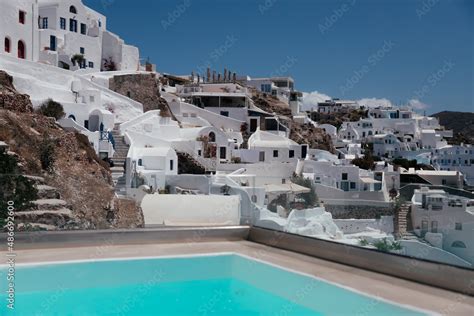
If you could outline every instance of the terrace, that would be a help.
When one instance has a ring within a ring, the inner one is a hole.
[[[121,260],[135,258],[173,257],[228,254],[237,254],[251,259],[268,263],[288,270],[317,278],[372,297],[404,306],[409,306],[425,312],[455,315],[470,315],[474,301],[473,270],[389,254],[367,249],[253,227],[243,226],[234,227],[170,228],[89,231],[17,233],[15,247],[17,265],[43,264],[52,262],[99,261],[106,259]],[[367,313],[370,314],[375,305],[366,305]],[[245,272],[251,274],[255,267],[251,265]],[[310,296],[319,294],[311,289]],[[6,250],[2,247],[2,255],[6,255]]]

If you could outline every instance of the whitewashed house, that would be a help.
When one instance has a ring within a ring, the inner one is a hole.
[[[16,58],[34,61],[38,59],[39,48],[38,35],[38,8],[36,0],[0,0],[0,37],[2,45],[0,51],[0,53],[9,55]]]
[[[242,150],[241,153],[243,161],[250,162],[271,162],[292,163],[296,163],[298,160],[306,158],[308,151],[308,145],[301,145],[283,136],[277,135],[259,129],[251,135],[248,141],[248,150]],[[254,154],[252,158],[250,158],[250,153],[244,153],[249,151]]]
[[[327,101],[318,103],[318,112],[321,113],[326,114],[337,113],[345,110],[352,109],[356,109],[360,108],[360,107],[356,101],[346,100],[342,100],[335,98],[337,99],[328,100]]]
[[[175,150],[171,147],[171,143],[141,134],[135,132],[129,131],[126,135],[127,140],[130,145],[130,149],[127,154],[126,173],[126,183],[127,188],[137,188],[142,185],[146,185],[154,190],[164,189],[166,186],[166,178],[169,176],[174,176],[178,174],[178,159]]]
[[[104,60],[113,61],[116,70],[139,70],[139,53],[138,48],[127,45],[116,35],[106,30],[106,17],[84,5],[81,0],[2,0],[0,15],[0,34],[3,45],[1,52],[18,58],[33,61],[37,61],[59,67],[73,70],[82,69],[89,69],[89,71],[101,71],[104,67]]]
[[[399,157],[401,148],[399,139],[392,134],[379,134],[372,137],[373,141],[373,151],[374,155],[381,157],[394,158]]]
[[[463,174],[467,185],[470,186],[474,186],[474,148],[472,145],[450,146],[450,145],[431,150],[431,162],[433,166],[436,170],[445,171],[458,171]]]
[[[474,264],[474,200],[470,200],[462,197],[449,195],[444,190],[430,190],[425,187],[419,190],[415,190],[412,200],[412,207],[411,216],[414,229],[416,234],[424,239],[434,246],[445,250],[473,264]]]

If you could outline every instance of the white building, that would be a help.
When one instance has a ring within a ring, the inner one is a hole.
[[[411,216],[414,229],[416,234],[426,240],[432,245],[454,254],[474,265],[474,200],[470,200],[462,197],[448,195],[444,190],[430,190],[426,187],[419,190],[415,190],[412,200],[412,207]]]
[[[172,149],[169,143],[134,133],[129,133],[128,136],[130,138],[131,146],[127,156],[127,167],[126,178],[129,182],[131,188],[136,188],[142,185],[146,185],[155,190],[164,189],[166,186],[166,177],[178,174],[178,160],[176,152]]]
[[[394,158],[398,157],[401,149],[400,142],[393,134],[379,134],[373,136],[373,151],[374,155],[381,157]]]
[[[251,135],[248,141],[248,150],[241,150],[242,161],[247,162],[268,162],[295,163],[301,159],[305,159],[307,155],[308,149],[308,145],[301,145],[285,137],[264,131],[258,130]]]
[[[291,94],[294,90],[294,79],[290,77],[276,77],[256,78],[252,78],[248,76],[242,76],[238,78],[238,81],[247,86],[255,89],[258,91],[277,97],[281,101],[288,104],[291,100]]]
[[[431,162],[433,166],[436,170],[445,171],[458,171],[463,174],[467,185],[470,186],[474,186],[474,148],[470,145],[463,145],[459,146],[446,146],[439,148],[431,150]]]
[[[0,53],[14,57],[27,60],[34,61],[38,59],[39,48],[38,35],[38,8],[36,0],[0,0],[0,37],[2,42],[2,46]]]
[[[336,113],[343,111],[343,110],[354,109],[360,108],[360,107],[356,101],[347,100],[333,99],[331,100],[327,100],[323,102],[318,103],[318,112],[321,113],[327,114]]]
[[[81,0],[1,0],[0,23],[0,33],[3,43],[3,48],[1,52],[23,59],[45,63],[67,69],[75,70],[88,68],[92,71],[99,71],[104,68],[104,60],[112,60],[117,70],[139,70],[139,55],[138,48],[127,45],[116,35],[107,31],[105,16],[85,6]]]

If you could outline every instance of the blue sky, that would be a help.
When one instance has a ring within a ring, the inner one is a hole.
[[[351,0],[340,1],[322,0],[188,0],[167,1],[161,0],[84,0],[85,4],[107,16],[109,29],[140,49],[142,57],[156,63],[159,71],[180,74],[185,74],[211,67],[222,72],[225,67],[240,74],[247,74],[251,76],[290,75],[295,79],[297,89],[307,92],[317,91],[316,98],[321,94],[348,99],[385,98],[396,104],[412,103],[416,108],[432,113],[443,110],[474,111],[474,0]]]

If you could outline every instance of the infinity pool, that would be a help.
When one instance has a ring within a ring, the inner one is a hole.
[[[218,315],[422,315],[420,312],[373,298],[312,277],[296,273],[268,264],[232,254],[220,255],[124,260],[112,260],[20,266],[16,268],[15,301],[15,308],[12,312],[6,306],[6,268],[0,269],[1,285],[1,315]]]

